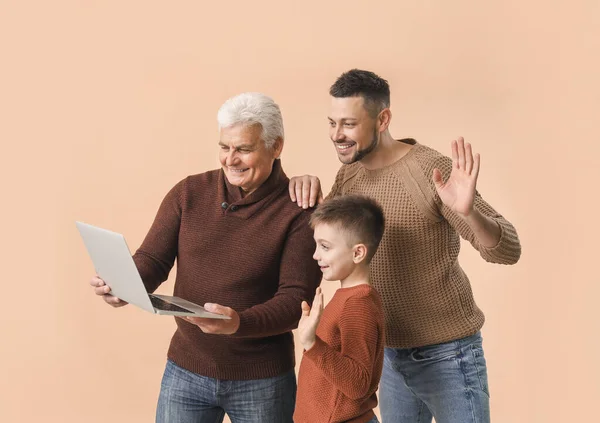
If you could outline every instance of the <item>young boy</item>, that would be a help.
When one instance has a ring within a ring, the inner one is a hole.
[[[369,264],[377,249],[384,231],[384,219],[382,209],[374,200],[359,195],[348,195],[328,200],[321,204],[313,214],[310,221],[316,243],[316,250],[313,258],[318,261],[325,280],[339,280],[341,284],[324,311],[322,290],[318,287],[312,309],[306,302],[302,302],[302,315],[298,328],[298,338],[305,349],[298,376],[298,387],[294,423],[350,422],[355,423],[379,422],[373,411],[377,404],[376,392],[382,371],[384,352],[384,316],[380,298],[369,282]]]

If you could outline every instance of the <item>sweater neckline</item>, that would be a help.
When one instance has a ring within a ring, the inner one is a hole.
[[[371,284],[360,284],[355,286],[347,287],[342,287],[338,288],[336,292],[339,291],[344,292],[348,292],[364,290],[368,290],[373,289]]]
[[[224,173],[223,169],[220,170],[220,177],[224,184],[227,197],[229,197],[230,203],[239,206],[252,204],[260,201],[269,195],[278,187],[283,183],[287,181],[287,177],[282,168],[280,159],[276,159],[273,164],[271,173],[265,182],[258,187],[255,191],[243,197],[241,188],[230,183]]]
[[[222,168],[219,172],[218,190],[217,192],[219,205],[223,214],[245,219],[249,218],[266,204],[272,198],[288,187],[289,181],[282,168],[280,159],[276,159],[273,164],[271,173],[266,181],[253,192],[243,197],[240,188],[229,183]]]
[[[360,164],[361,168],[364,172],[367,177],[374,177],[382,175],[387,173],[391,170],[395,168],[401,163],[410,159],[415,152],[421,145],[415,139],[410,138],[396,140],[400,142],[407,144],[412,145],[412,148],[404,155],[397,160],[388,165],[379,168],[373,169],[369,169],[365,168],[362,164]]]

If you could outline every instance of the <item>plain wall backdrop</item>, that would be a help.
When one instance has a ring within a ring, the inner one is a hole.
[[[462,134],[483,157],[478,189],[518,230],[524,250],[519,264],[509,267],[485,263],[469,245],[464,243],[460,261],[471,279],[477,303],[487,315],[483,333],[489,373],[493,422],[501,423],[591,422],[600,392],[598,237],[597,211],[600,98],[600,7],[598,0],[561,2],[507,0],[502,2],[452,1],[226,1],[52,1],[0,0],[0,141],[2,300],[0,310],[0,422],[152,422],[168,345],[174,328],[173,318],[151,315],[133,307],[114,310],[94,295],[88,283],[94,269],[73,222],[81,220],[123,233],[133,251],[140,245],[167,190],[184,177],[218,167],[216,110],[227,98],[244,91],[261,91],[273,97],[283,110],[286,138],[282,162],[287,175],[318,174],[328,192],[339,164],[327,133],[328,88],[341,73],[355,67],[372,70],[390,81],[392,92],[392,136],[412,137],[449,155],[450,140]],[[158,292],[172,293],[175,271]],[[326,300],[331,297],[336,284],[325,283]]]

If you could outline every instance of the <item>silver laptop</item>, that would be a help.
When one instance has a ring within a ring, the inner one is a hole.
[[[230,317],[208,312],[201,306],[178,297],[152,294],[148,294],[135,264],[123,235],[85,223],[77,221],[76,224],[99,277],[111,288],[111,294],[127,302],[152,313],[158,314],[180,316],[190,316],[220,319],[230,319]]]

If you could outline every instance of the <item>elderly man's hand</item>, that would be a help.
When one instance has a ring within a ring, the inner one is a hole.
[[[219,334],[228,335],[236,333],[239,328],[240,322],[239,314],[231,308],[217,304],[207,303],[203,306],[207,311],[223,315],[229,316],[231,319],[216,319],[186,316],[181,318],[199,327],[204,333],[213,334]]]
[[[121,307],[127,305],[128,303],[120,299],[115,296],[111,295],[111,288],[97,275],[90,280],[90,284],[94,289],[95,294],[101,296],[106,303],[114,307]]]

